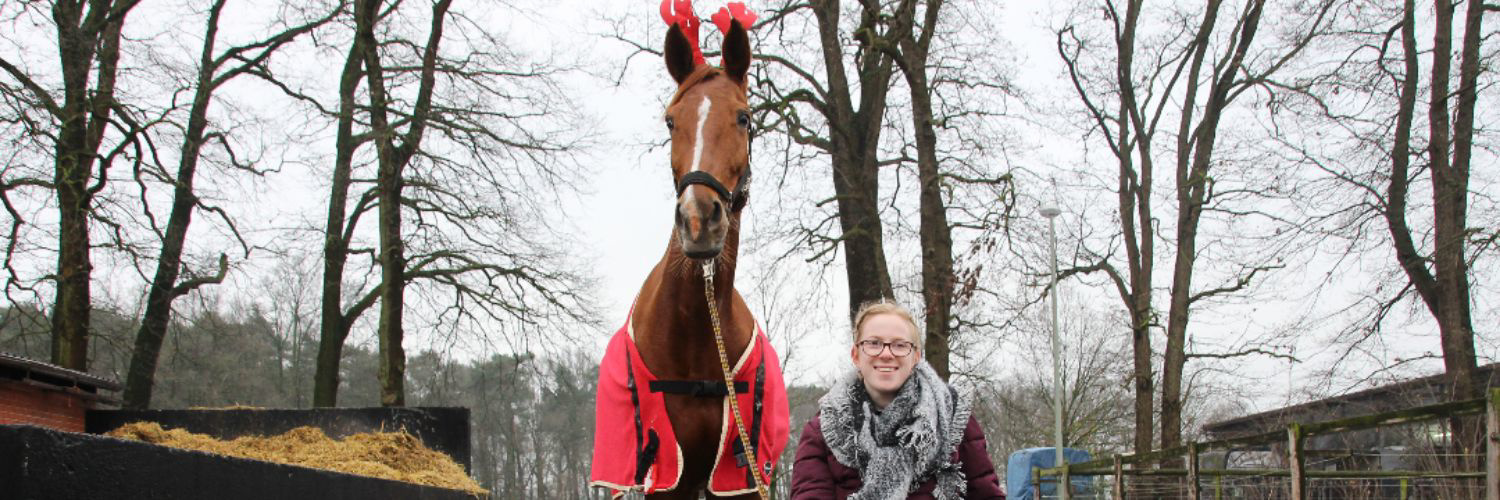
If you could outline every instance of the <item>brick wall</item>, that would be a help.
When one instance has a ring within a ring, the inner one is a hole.
[[[88,403],[73,395],[54,390],[49,390],[8,379],[0,379],[0,424],[26,424],[73,432],[84,432],[84,413],[88,408]]]

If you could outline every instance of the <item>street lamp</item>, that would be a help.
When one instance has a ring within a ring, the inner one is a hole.
[[[1051,287],[1049,293],[1051,300],[1051,346],[1053,366],[1054,390],[1054,409],[1055,467],[1063,467],[1066,463],[1064,456],[1063,423],[1062,413],[1064,398],[1064,390],[1061,371],[1061,351],[1058,328],[1058,276],[1055,219],[1062,211],[1054,206],[1045,206],[1040,209],[1040,214],[1048,220],[1050,238],[1051,268]],[[1061,500],[1068,500],[1070,496],[1069,485],[1063,482],[1064,477],[1059,475],[1058,490]]]

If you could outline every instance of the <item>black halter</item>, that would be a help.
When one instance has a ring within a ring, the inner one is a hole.
[[[737,213],[747,204],[749,192],[747,187],[751,176],[748,166],[740,178],[735,191],[731,193],[727,188],[709,173],[701,171],[695,171],[687,173],[677,182],[676,192],[679,197],[687,187],[696,184],[706,186],[715,191],[730,207],[732,212]]]
[[[748,202],[751,175],[750,162],[753,145],[754,130],[753,126],[747,133],[747,160],[746,167],[738,181],[734,192],[731,192],[711,174],[701,171],[692,171],[682,176],[676,183],[676,194],[680,197],[684,190],[688,187],[695,184],[706,186],[715,191],[730,207],[732,213],[739,213]]]

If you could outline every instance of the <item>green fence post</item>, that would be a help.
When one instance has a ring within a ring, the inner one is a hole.
[[[1040,500],[1042,497],[1040,468],[1033,466],[1032,469],[1033,491],[1034,491],[1033,497]]]
[[[1117,454],[1113,456],[1113,470],[1114,474],[1113,495],[1113,500],[1125,500],[1123,483],[1124,479],[1121,455]]]
[[[1199,455],[1196,441],[1187,443],[1188,450],[1187,453],[1187,469],[1188,497],[1191,500],[1199,500],[1199,470],[1198,463]]]
[[[1306,479],[1304,475],[1303,450],[1303,438],[1301,426],[1295,422],[1288,425],[1288,464],[1290,469],[1291,483],[1291,500],[1306,500]]]
[[[1065,461],[1065,462],[1062,466],[1060,480],[1058,483],[1058,492],[1059,498],[1071,498],[1071,484],[1070,463]]]
[[[1500,431],[1500,389],[1491,389],[1488,394],[1486,422],[1485,430],[1486,442],[1486,500],[1500,500],[1500,443],[1497,443],[1497,431]]]

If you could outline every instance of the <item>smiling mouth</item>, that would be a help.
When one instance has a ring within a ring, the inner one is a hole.
[[[883,373],[892,373],[896,371],[898,367],[875,367],[875,371]]]

